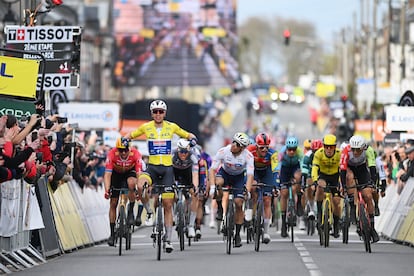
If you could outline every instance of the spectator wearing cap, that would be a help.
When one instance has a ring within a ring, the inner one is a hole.
[[[411,146],[405,150],[406,155],[407,153],[407,158],[408,162],[407,163],[407,167],[406,172],[401,175],[400,178],[401,181],[406,182],[410,177],[414,177],[414,146]]]

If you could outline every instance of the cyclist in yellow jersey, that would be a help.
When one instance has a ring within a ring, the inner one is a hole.
[[[321,225],[322,213],[321,213],[324,196],[324,189],[326,185],[331,186],[336,186],[329,189],[333,196],[332,199],[333,207],[334,229],[333,236],[338,239],[339,235],[339,220],[341,213],[339,191],[339,172],[341,152],[340,150],[336,148],[336,135],[328,134],[323,137],[323,147],[316,151],[312,163],[312,171],[311,175],[313,181],[317,187],[316,193],[316,197],[318,213],[318,226]]]
[[[166,115],[167,107],[166,103],[161,100],[153,100],[150,105],[150,109],[153,120],[142,125],[138,128],[125,136],[125,138],[132,139],[136,138],[142,135],[146,136],[149,154],[149,160],[147,169],[141,174],[138,180],[138,194],[142,194],[142,188],[145,183],[154,184],[153,194],[158,194],[157,184],[168,186],[164,189],[163,196],[163,202],[166,234],[165,239],[166,242],[165,247],[167,253],[173,252],[173,248],[171,241],[173,222],[173,214],[172,210],[174,201],[174,192],[172,186],[174,180],[174,176],[172,164],[172,139],[174,134],[191,141],[192,145],[196,145],[196,136],[180,127],[175,123],[164,120]]]

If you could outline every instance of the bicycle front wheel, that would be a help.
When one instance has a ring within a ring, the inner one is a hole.
[[[346,200],[345,200],[343,208],[342,225],[343,243],[348,244],[349,233],[350,217],[349,218],[350,212],[350,205],[348,201]]]
[[[260,243],[262,235],[262,217],[263,203],[261,202],[259,202],[257,206],[256,215],[254,232],[255,246],[255,251],[258,252],[260,248]]]
[[[159,205],[157,208],[157,227],[156,225],[157,232],[156,236],[157,242],[156,246],[157,248],[157,253],[156,251],[157,256],[157,260],[160,260],[161,258],[162,237],[163,229],[163,221],[162,206]]]
[[[371,242],[370,244],[371,236],[371,231],[370,222],[369,222],[365,208],[366,207],[362,204],[360,204],[359,207],[360,222],[360,226],[365,247],[366,252],[371,253]]]
[[[183,206],[182,202],[179,202],[177,205],[178,219],[178,224],[177,229],[179,240],[180,246],[180,250],[183,251],[184,249],[185,244],[184,225],[184,219]]]
[[[330,229],[329,216],[330,218],[329,210],[330,206],[328,201],[326,201],[324,207],[324,214],[323,229],[324,243],[324,247],[329,247],[329,233]]]
[[[126,218],[125,211],[125,207],[121,205],[120,207],[119,214],[119,227],[118,231],[119,245],[119,256],[123,255],[122,254],[122,240],[125,234]]]
[[[231,254],[231,251],[233,239],[234,221],[234,211],[233,202],[231,201],[229,201],[228,208],[226,216],[226,227],[227,235],[226,250],[227,254]]]

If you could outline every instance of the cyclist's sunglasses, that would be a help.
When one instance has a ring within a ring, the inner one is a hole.
[[[151,112],[154,114],[164,114],[165,112],[165,110],[160,109],[156,109]]]
[[[287,151],[296,151],[297,149],[297,147],[292,147],[294,148],[287,148]]]
[[[269,148],[269,146],[258,146],[258,149],[261,150],[268,150]]]
[[[236,146],[240,148],[241,146],[242,148],[242,145],[236,141],[231,142],[236,145]]]
[[[324,148],[327,149],[334,149],[337,147],[334,145],[324,145]]]
[[[185,154],[189,152],[189,151],[185,149],[181,149],[180,148],[179,153]]]
[[[117,150],[121,153],[128,152],[129,149],[128,148],[120,149],[120,148]]]
[[[361,148],[351,148],[352,151],[355,152],[359,153],[363,151],[362,150]]]

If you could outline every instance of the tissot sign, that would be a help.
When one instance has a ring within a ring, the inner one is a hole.
[[[23,51],[41,53],[46,60],[44,90],[59,90],[77,87],[77,80],[79,72],[79,61],[74,62],[73,57],[76,51],[79,55],[80,47],[80,42],[81,28],[76,26],[5,26],[6,40],[6,47]],[[39,59],[39,56],[29,53],[25,53],[18,56],[27,59]],[[41,75],[38,76],[37,90],[40,90],[41,79]]]

